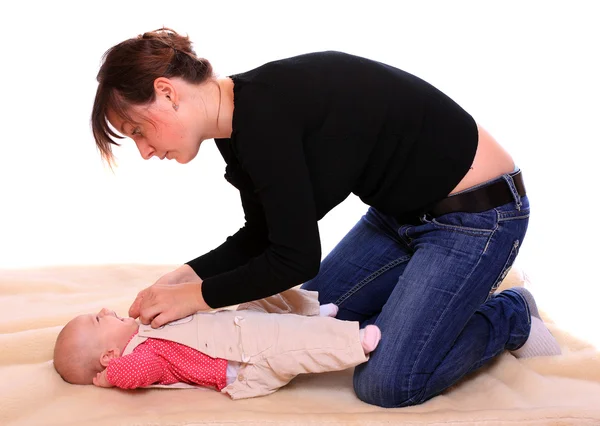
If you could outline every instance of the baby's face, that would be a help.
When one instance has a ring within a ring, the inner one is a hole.
[[[95,320],[98,328],[102,334],[121,340],[128,341],[131,337],[138,329],[139,324],[134,319],[129,317],[123,318],[119,317],[114,311],[104,308],[102,308],[95,316]]]
[[[122,351],[131,337],[138,329],[139,324],[132,318],[122,318],[116,315],[114,311],[104,308],[97,312],[99,313],[83,315],[78,318],[79,327],[78,328],[79,333],[83,333],[89,338],[97,338],[100,344],[106,348],[111,347],[117,347]]]

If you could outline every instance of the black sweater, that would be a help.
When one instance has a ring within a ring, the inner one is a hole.
[[[216,143],[227,164],[225,178],[240,191],[246,225],[214,250],[188,263],[203,280],[203,297],[209,306],[216,308],[262,298],[285,290],[313,278],[319,271],[321,252],[317,221],[352,193],[369,205],[401,219],[420,211],[448,195],[470,168],[477,148],[477,128],[473,118],[451,99],[429,84],[411,74],[378,62],[338,52],[319,52],[271,62],[253,70],[232,76],[234,91],[233,131],[230,139],[215,139]]]

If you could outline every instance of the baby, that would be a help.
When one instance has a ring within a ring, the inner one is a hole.
[[[211,387],[228,394],[233,400],[270,394],[288,383],[298,374],[343,370],[367,361],[369,353],[376,348],[381,337],[380,329],[372,324],[360,330],[357,322],[336,320],[337,306],[331,304],[318,306],[317,293],[299,289],[292,289],[272,297],[240,305],[236,311],[227,310],[210,313],[198,313],[156,329],[140,324],[132,318],[121,318],[113,311],[104,308],[96,314],[81,315],[68,322],[57,338],[54,354],[54,366],[64,380],[74,384],[92,384],[102,387],[118,387],[126,389],[155,386],[166,387]]]

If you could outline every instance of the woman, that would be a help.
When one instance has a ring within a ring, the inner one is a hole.
[[[144,159],[155,156],[187,163],[196,156],[202,141],[213,138],[227,164],[225,178],[239,190],[246,220],[245,226],[214,250],[168,273],[138,295],[128,314],[156,327],[193,313],[263,298],[302,283],[304,288],[318,291],[320,302],[339,305],[338,318],[377,324],[384,338],[368,364],[355,369],[354,388],[361,400],[389,408],[417,404],[435,396],[506,349],[523,356],[557,353],[557,345],[539,318],[531,295],[522,289],[493,293],[516,258],[528,225],[529,205],[521,175],[509,154],[456,103],[421,79],[388,65],[338,52],[320,52],[272,62],[251,71],[216,80],[208,61],[197,57],[188,38],[164,28],[123,42],[108,50],[98,76],[99,84],[91,120],[96,143],[105,160],[112,161],[113,138],[132,137]],[[322,262],[317,221],[353,192],[369,206],[367,213]]]

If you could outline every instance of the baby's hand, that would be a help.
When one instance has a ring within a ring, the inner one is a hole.
[[[106,376],[106,369],[105,369],[101,372],[97,373],[97,374],[93,379],[93,384],[96,386],[100,387],[109,388],[114,386],[108,380]]]

